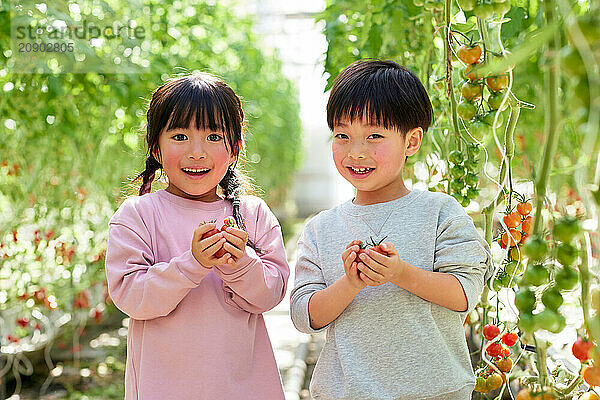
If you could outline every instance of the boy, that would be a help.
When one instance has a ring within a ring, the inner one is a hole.
[[[314,399],[423,399],[470,400],[475,380],[465,339],[463,322],[477,302],[486,280],[492,273],[491,257],[488,246],[475,229],[472,220],[454,198],[445,194],[426,191],[408,190],[403,181],[403,168],[407,157],[416,153],[432,119],[431,103],[423,86],[413,73],[391,61],[359,60],[340,73],[334,82],[327,107],[328,124],[333,133],[333,158],[338,172],[356,188],[355,198],[329,210],[323,211],[308,221],[298,244],[295,285],[291,295],[291,317],[297,329],[311,334],[327,328],[326,341],[314,371],[310,387]],[[359,243],[384,240],[378,251],[369,250],[359,255]]]

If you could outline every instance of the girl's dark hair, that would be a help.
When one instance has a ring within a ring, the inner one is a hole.
[[[163,167],[154,156],[154,152],[160,155],[159,138],[161,132],[180,128],[187,129],[193,120],[197,129],[224,132],[226,149],[238,157],[242,149],[244,130],[244,114],[239,97],[235,93],[223,80],[206,73],[195,73],[173,79],[159,87],[153,94],[148,107],[147,114],[146,140],[148,148],[144,171],[133,180],[143,179],[139,192],[140,196],[149,192],[157,170]],[[226,200],[231,201],[233,206],[233,216],[240,229],[247,230],[240,211],[240,195],[252,192],[252,186],[249,179],[236,167],[237,163],[229,167],[219,185]],[[260,250],[248,239],[248,245],[260,253]]]
[[[346,67],[334,80],[327,106],[327,121],[329,128],[333,131],[335,125],[345,120],[352,122],[365,118],[364,122],[371,125],[382,126],[386,129],[396,129],[404,134],[416,127],[421,127],[425,133],[432,122],[432,107],[428,94],[417,76],[409,70],[392,61],[371,59],[363,59],[355,62]]]

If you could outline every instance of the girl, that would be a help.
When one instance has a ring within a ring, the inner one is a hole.
[[[243,180],[235,166],[243,144],[243,113],[239,98],[224,82],[208,74],[193,74],[170,81],[157,89],[153,95],[147,113],[147,136],[148,154],[145,171],[140,174],[143,182],[138,196],[127,199],[110,220],[106,267],[110,295],[118,308],[130,316],[125,379],[125,399],[284,399],[282,385],[262,314],[277,305],[285,294],[289,271],[278,221],[261,198],[243,195]],[[150,193],[151,185],[157,168],[168,177],[168,188]],[[225,218],[232,215],[238,227],[229,227],[215,234],[213,229],[222,225]]]

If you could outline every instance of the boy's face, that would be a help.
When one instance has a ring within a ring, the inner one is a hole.
[[[354,203],[362,205],[380,203],[398,198],[408,193],[403,181],[402,173],[405,162],[405,157],[415,154],[421,143],[423,131],[420,127],[412,129],[405,136],[397,130],[391,130],[378,126],[368,125],[361,120],[350,122],[342,120],[334,126],[332,147],[334,163],[340,174],[355,187],[357,191]]]

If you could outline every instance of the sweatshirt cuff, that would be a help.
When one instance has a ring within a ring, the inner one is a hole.
[[[480,292],[470,279],[464,277],[459,274],[451,273],[458,281],[461,285],[466,297],[467,301],[467,310],[459,312],[466,318],[466,315],[470,313],[474,308],[479,301],[479,297],[478,293]]]
[[[260,258],[252,248],[246,247],[244,255],[238,260],[234,266],[228,264],[218,265],[214,267],[216,274],[225,282],[233,281],[246,273]]]
[[[183,275],[191,281],[196,285],[200,283],[204,277],[210,273],[211,269],[205,267],[196,260],[191,251],[192,250],[188,250],[180,256],[174,259],[175,263],[174,264],[181,273]]]
[[[310,317],[308,308],[310,299],[317,291],[314,291],[301,296],[294,305],[294,307],[299,312],[296,314],[297,320],[293,322],[299,330],[306,333],[318,333],[328,328],[329,324],[317,329],[312,328],[310,321]],[[304,328],[306,329],[299,329]]]

